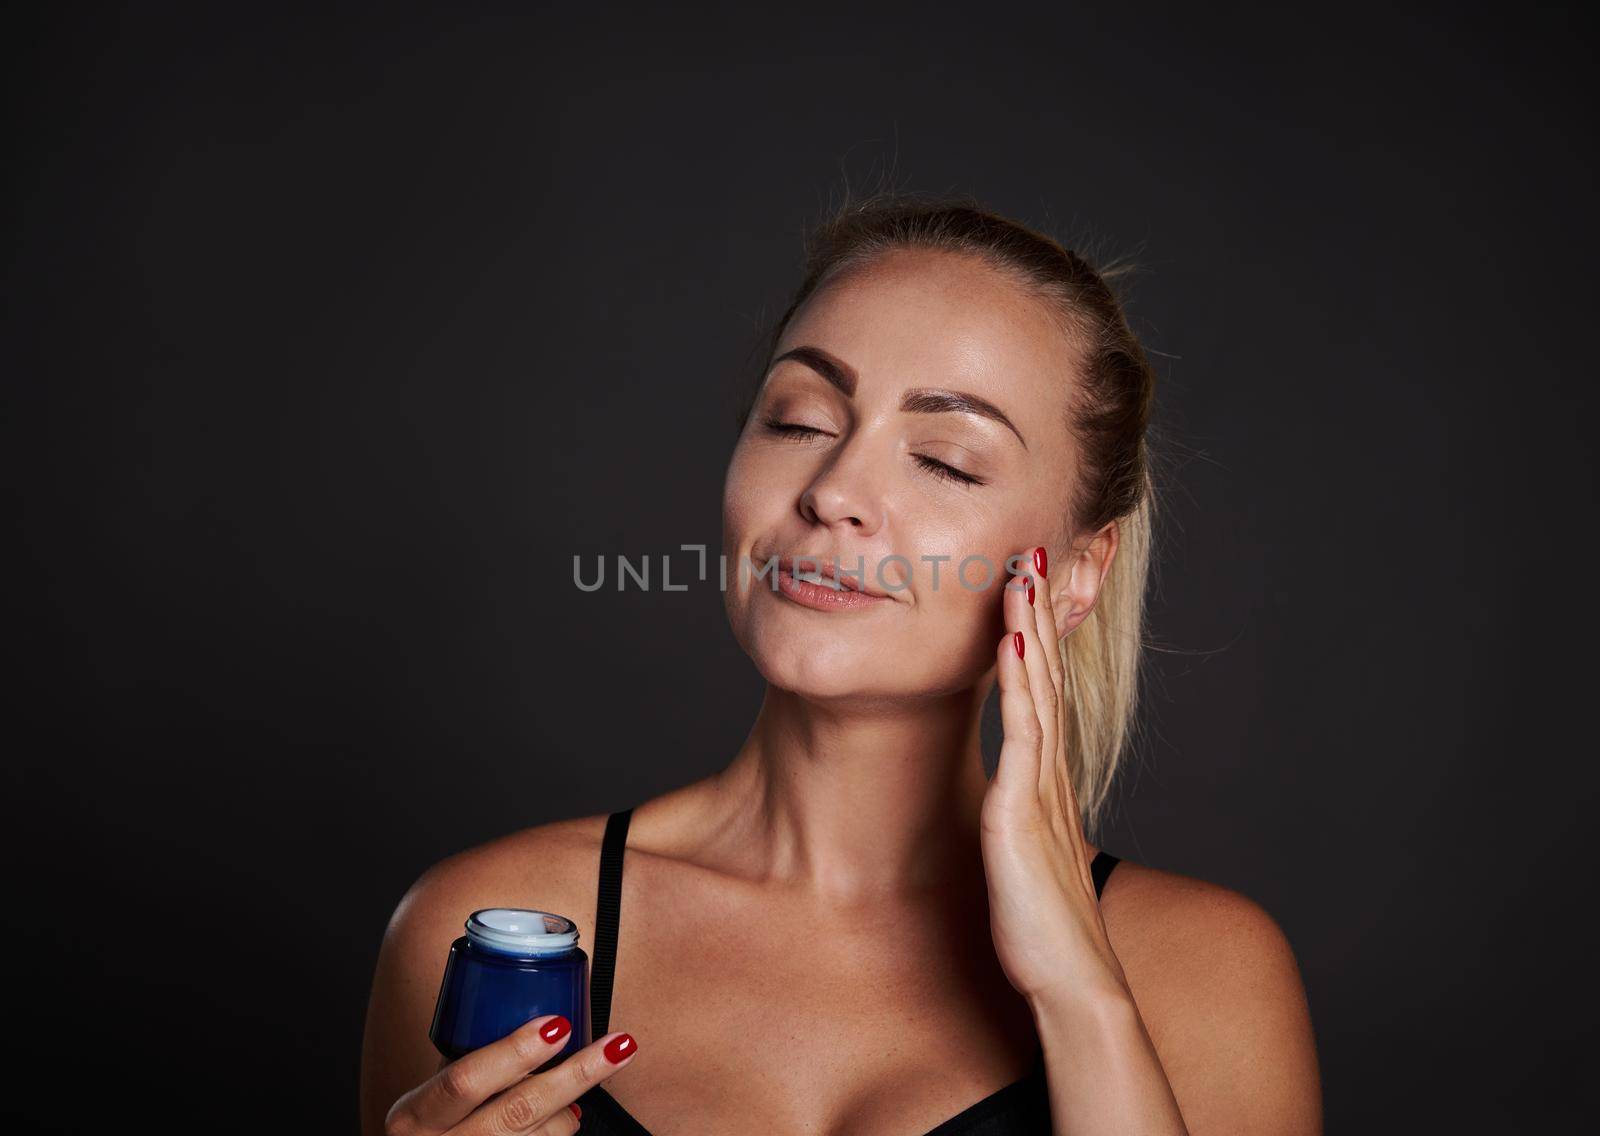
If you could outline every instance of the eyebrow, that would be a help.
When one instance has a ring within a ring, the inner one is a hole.
[[[971,413],[996,421],[1010,430],[1026,449],[1027,443],[1017,428],[1000,408],[981,397],[965,392],[920,388],[905,391],[900,407],[902,411],[914,413]],[[857,377],[853,369],[820,349],[809,346],[798,346],[775,358],[767,371],[788,360],[795,360],[806,365],[852,400],[857,386]]]

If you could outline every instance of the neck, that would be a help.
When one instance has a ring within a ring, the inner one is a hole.
[[[754,726],[733,762],[715,778],[722,836],[741,851],[742,869],[759,877],[780,880],[844,904],[934,889],[982,870],[978,819],[988,783],[982,767],[980,720],[986,688],[970,689],[942,698],[867,707],[813,702],[770,685]]]

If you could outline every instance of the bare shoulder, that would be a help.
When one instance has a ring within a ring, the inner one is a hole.
[[[1117,866],[1104,890],[1101,908],[1111,942],[1124,969],[1140,1013],[1194,1136],[1215,1132],[1317,1133],[1321,1131],[1320,1078],[1304,982],[1289,937],[1265,907],[1242,893],[1196,878],[1128,861]]]
[[[427,1035],[451,943],[463,933],[466,917],[479,908],[499,906],[534,908],[564,914],[579,923],[580,942],[591,945],[599,850],[607,817],[600,815],[554,821],[501,836],[445,857],[422,872],[398,901],[385,928],[369,999],[364,1035],[361,1080],[362,1132],[379,1133],[392,1102],[436,1073],[440,1060]]]
[[[1126,943],[1113,943],[1122,959],[1125,951],[1161,971],[1176,967],[1241,965],[1249,969],[1294,962],[1287,937],[1273,917],[1255,899],[1212,882],[1126,860],[1117,866],[1105,888],[1101,903],[1108,929],[1115,940],[1120,930]]]

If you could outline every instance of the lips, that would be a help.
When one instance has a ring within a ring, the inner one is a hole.
[[[864,557],[857,564],[840,557],[837,566],[833,557],[799,555],[777,558],[777,569],[796,579],[796,563],[800,565],[799,571],[805,574],[807,581],[826,587],[832,586],[841,591],[851,591],[879,598],[890,598],[886,593],[863,582],[853,571],[858,565],[864,574],[871,574]],[[765,557],[759,563],[766,563]]]

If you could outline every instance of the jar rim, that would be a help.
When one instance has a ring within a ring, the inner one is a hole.
[[[534,956],[564,953],[577,945],[579,935],[576,925],[571,919],[554,913],[533,909],[497,907],[475,910],[468,918],[465,925],[469,941],[499,953]]]

